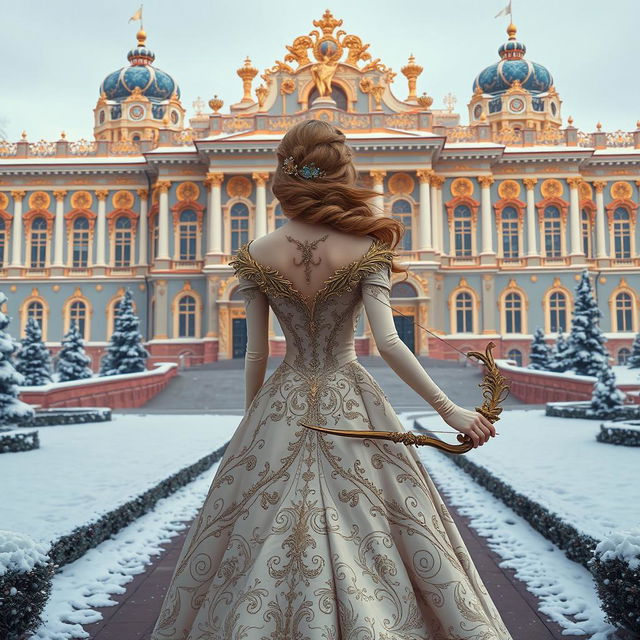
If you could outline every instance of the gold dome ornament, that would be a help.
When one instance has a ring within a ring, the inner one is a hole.
[[[419,105],[425,109],[429,109],[433,103],[433,98],[430,96],[425,92],[424,91],[422,95],[417,97],[417,101]]]
[[[222,99],[218,98],[217,94],[214,94],[214,98],[210,99],[208,103],[213,112],[216,113],[220,110],[224,103]]]
[[[144,46],[146,41],[146,33],[142,28],[140,29],[139,29],[136,35],[136,37],[138,41],[138,46]]]
[[[416,83],[418,76],[423,72],[423,67],[415,63],[415,58],[413,54],[410,54],[408,63],[401,68],[401,72],[407,77],[408,81],[409,94],[405,101],[413,101],[417,100],[416,91]]]
[[[236,71],[238,75],[243,81],[243,96],[240,102],[246,102],[253,103],[254,101],[251,96],[251,87],[253,78],[258,74],[258,69],[252,66],[249,56],[247,56],[243,66]]]

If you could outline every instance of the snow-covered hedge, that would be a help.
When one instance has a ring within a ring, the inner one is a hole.
[[[590,409],[591,405],[590,401],[568,401],[564,402],[548,402],[545,406],[545,415],[549,416],[567,418],[583,418],[588,419],[601,420],[602,418],[592,413]],[[640,405],[621,405],[611,417],[615,417],[619,419],[627,419],[640,418]]]
[[[595,579],[600,599],[609,622],[636,634],[640,634],[640,529],[632,531],[616,531],[596,545],[589,568]]]
[[[39,442],[38,431],[32,431],[30,432],[18,432],[0,433],[0,453],[18,452],[27,451],[39,448]]]
[[[27,632],[35,631],[42,621],[40,616],[50,594],[55,567],[46,554],[46,544],[36,542],[26,535],[10,531],[0,530],[0,637],[4,640],[17,640]]]
[[[44,409],[37,411],[30,425],[39,426],[51,426],[71,424],[78,424],[111,421],[111,409],[107,407],[102,407],[90,408],[84,407],[82,408],[60,408]]]
[[[596,440],[600,442],[633,447],[640,447],[640,422],[633,422],[629,421],[620,423],[610,422],[604,423],[600,425],[600,431],[596,436]]]
[[[90,549],[97,546],[124,527],[152,509],[159,500],[172,494],[182,487],[188,484],[222,458],[228,444],[228,440],[225,444],[206,456],[166,478],[144,493],[107,513],[95,521],[75,528],[70,534],[63,536],[53,543],[48,553],[53,562],[58,566],[62,566],[79,558]]]

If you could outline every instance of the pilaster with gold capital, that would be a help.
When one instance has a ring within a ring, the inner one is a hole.
[[[15,190],[10,192],[14,202],[12,230],[12,254],[11,261],[9,266],[17,269],[23,266],[22,259],[22,216],[23,200],[26,194],[25,190]]]
[[[106,201],[109,191],[107,190],[96,190],[95,194],[98,201],[98,207],[96,221],[96,255],[95,266],[100,270],[106,268]]]
[[[255,237],[257,238],[267,234],[267,229],[266,189],[266,184],[269,177],[269,174],[265,172],[255,172],[251,174],[253,179],[256,183],[256,203],[255,226]]]
[[[215,261],[212,256],[222,254],[222,218],[221,195],[221,186],[224,180],[224,173],[220,172],[207,172],[205,180],[205,184],[208,189],[208,213],[207,220],[208,232],[207,255],[206,262],[209,264]]]
[[[606,225],[605,218],[604,195],[604,190],[607,185],[607,181],[595,181],[592,183],[595,190],[596,214],[596,258],[599,260],[607,260],[609,258],[606,247],[606,236],[605,231]]]
[[[156,261],[156,266],[160,268],[168,267],[170,263],[169,244],[169,202],[168,193],[171,186],[171,182],[167,180],[158,180],[155,184],[158,194],[158,239]]]
[[[67,194],[67,190],[57,190],[53,192],[53,194],[56,201],[56,205],[54,229],[54,255],[52,267],[64,268],[63,258],[64,242],[64,200]]]
[[[369,173],[373,180],[373,189],[380,194],[374,201],[373,204],[376,209],[376,213],[379,215],[384,215],[384,178],[386,175],[386,170],[371,170]]]
[[[492,221],[491,201],[490,188],[494,181],[492,176],[485,175],[477,176],[477,180],[481,187],[481,212],[482,226],[481,230],[482,244],[481,256],[496,255],[493,249],[492,236],[492,232],[493,228]]]
[[[141,267],[148,265],[148,205],[149,193],[148,189],[137,189],[137,194],[140,200],[139,230],[138,245],[138,265]]]
[[[570,257],[572,257],[572,262],[581,262],[586,257],[584,253],[582,244],[581,223],[579,201],[579,186],[582,181],[582,177],[570,177],[566,179],[570,189],[570,234],[571,246]]]
[[[430,190],[430,182],[431,170],[417,170],[416,174],[419,180],[419,221],[418,250],[423,251],[433,251],[432,240],[432,222]]]

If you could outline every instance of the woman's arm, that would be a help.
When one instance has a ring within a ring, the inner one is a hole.
[[[452,402],[427,373],[415,356],[398,335],[389,304],[391,286],[389,269],[385,268],[363,278],[362,285],[363,303],[376,345],[381,356],[400,378],[413,389],[434,408],[447,424],[458,430],[471,436],[474,440],[474,445],[483,444],[489,436],[496,434],[492,424],[478,412],[466,410]]]
[[[267,297],[259,288],[254,281],[240,277],[238,289],[244,299],[245,305],[247,329],[247,344],[245,356],[245,409],[248,409],[256,394],[263,384],[266,370],[269,352],[268,329],[269,307]]]

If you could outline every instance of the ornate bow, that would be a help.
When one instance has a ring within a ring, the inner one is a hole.
[[[422,329],[427,331],[467,357],[479,359],[487,368],[482,381],[479,385],[483,390],[483,400],[482,406],[474,408],[492,423],[498,421],[502,409],[499,405],[505,400],[509,393],[510,388],[506,378],[500,372],[496,365],[491,351],[495,347],[495,343],[489,341],[484,353],[477,351],[462,352],[454,346],[414,320],[415,324]],[[411,432],[401,432],[373,430],[348,430],[332,429],[299,421],[300,425],[332,435],[365,438],[374,438],[385,439],[409,445],[414,444],[418,446],[431,446],[449,453],[462,454],[467,452],[473,448],[473,439],[466,434],[458,433],[457,438],[460,444],[451,444],[436,438]],[[390,305],[386,305],[401,315],[406,315]]]

